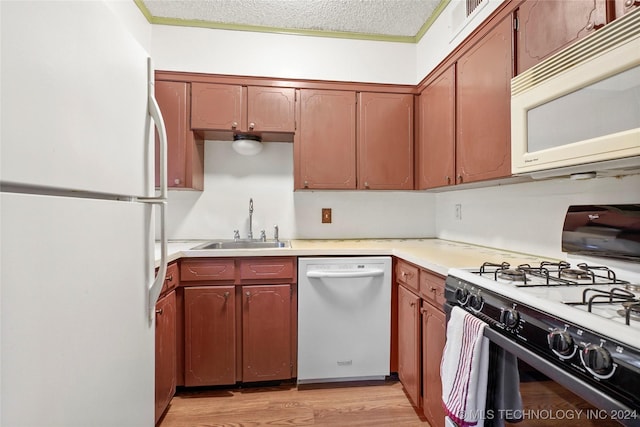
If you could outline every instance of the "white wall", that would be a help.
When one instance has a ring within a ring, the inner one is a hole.
[[[450,2],[417,45],[416,54],[416,83],[421,81],[481,23],[505,1],[503,0],[485,0],[467,19],[463,19],[464,15],[464,0],[451,0]],[[463,22],[462,26],[453,23]]]
[[[152,50],[157,69],[235,75],[386,83],[405,84],[415,84],[416,57],[414,44],[352,40],[333,38],[250,32],[154,25]]]
[[[107,5],[121,20],[123,24],[134,37],[147,52],[151,54],[151,46],[152,26],[146,19],[132,0],[104,0]]]
[[[437,194],[435,211],[437,236],[441,238],[512,250],[557,258],[564,258],[561,248],[561,233],[567,208],[571,205],[588,204],[613,204],[640,203],[640,174],[617,178],[603,178],[581,181],[574,181],[567,178],[523,183],[493,187],[446,192]],[[455,204],[460,204],[462,209],[462,220],[455,220]]]
[[[435,235],[434,207],[435,195],[417,192],[321,191],[293,191],[293,147],[291,143],[268,143],[259,155],[245,158],[233,152],[230,142],[205,141],[205,192],[169,191],[168,235],[170,239],[196,239],[233,238],[233,230],[238,229],[244,239],[248,231],[248,213],[249,199],[253,197],[254,205],[253,225],[254,237],[258,237],[260,229],[265,229],[269,238],[273,238],[273,226],[278,223],[281,238],[360,238],[427,237]],[[321,208],[332,208],[332,224],[321,224]]]

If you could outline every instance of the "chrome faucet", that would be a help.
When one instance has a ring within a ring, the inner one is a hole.
[[[274,239],[277,243],[279,240],[279,230],[278,225],[275,225],[274,228]]]
[[[254,199],[250,198],[249,205],[249,226],[248,239],[253,239],[252,224],[253,206],[253,200]]]

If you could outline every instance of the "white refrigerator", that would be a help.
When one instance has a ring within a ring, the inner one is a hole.
[[[166,186],[157,195],[154,186],[154,126],[164,135],[163,125],[153,95],[153,74],[147,54],[103,0],[82,1],[0,1],[1,37],[0,244],[0,350],[0,425],[4,427],[154,426],[154,306],[167,268],[162,264],[154,280],[154,249],[156,216],[164,224]],[[166,166],[166,138],[160,139],[161,164]],[[167,170],[161,167],[162,182]]]

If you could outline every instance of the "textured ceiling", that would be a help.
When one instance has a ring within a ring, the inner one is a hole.
[[[134,0],[151,23],[257,31],[282,32],[338,37],[378,39],[382,40],[415,41],[421,37],[426,28],[450,0]]]

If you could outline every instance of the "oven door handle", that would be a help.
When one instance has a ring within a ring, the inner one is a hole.
[[[632,411],[637,410],[618,401],[603,393],[581,379],[570,374],[565,370],[533,352],[525,347],[499,333],[488,326],[484,328],[484,336],[492,342],[544,374],[550,378],[583,398],[598,408],[610,411]],[[448,302],[443,305],[448,321],[453,306]],[[617,420],[624,425],[631,426],[637,425],[637,420],[633,419],[625,420]]]

